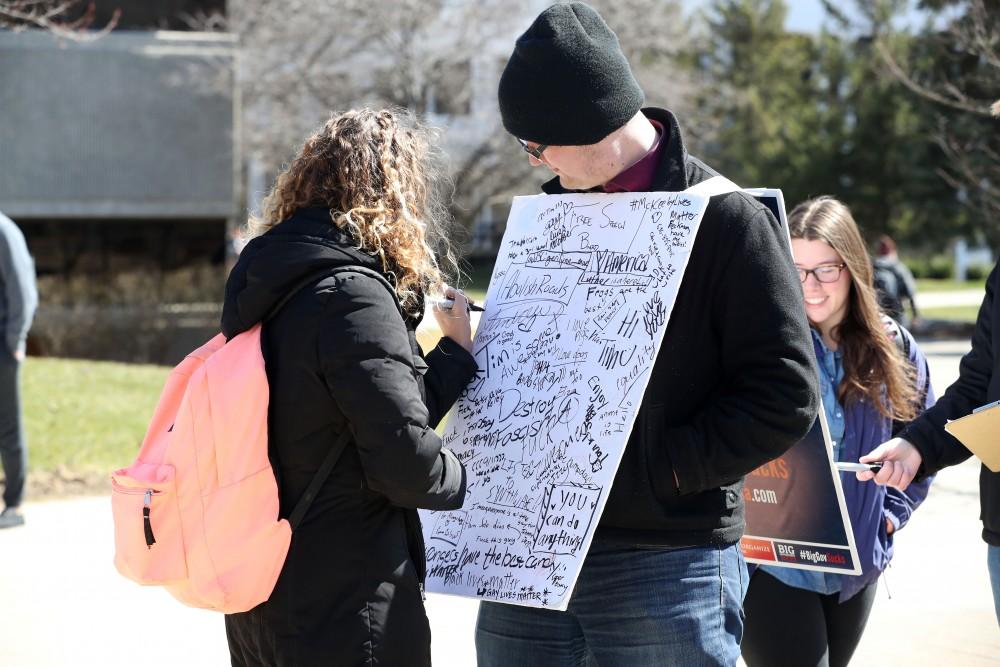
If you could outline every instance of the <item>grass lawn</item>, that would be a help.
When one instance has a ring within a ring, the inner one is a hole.
[[[937,307],[935,308],[924,308],[920,310],[920,316],[924,318],[956,321],[975,322],[979,309],[979,305],[969,305],[967,306]]]
[[[485,299],[493,269],[493,261],[490,259],[478,259],[467,266],[463,276],[465,284],[463,288],[467,295],[476,301],[481,304]]]
[[[77,472],[107,472],[129,464],[137,452],[158,397],[169,371],[168,367],[90,361],[28,357],[22,369],[22,402],[29,449],[29,464],[31,473],[67,469]]]

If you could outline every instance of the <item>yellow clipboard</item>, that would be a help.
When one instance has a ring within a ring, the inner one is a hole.
[[[1000,472],[1000,401],[978,409],[965,417],[946,423],[945,430],[956,438],[981,460],[984,465],[993,472]]]

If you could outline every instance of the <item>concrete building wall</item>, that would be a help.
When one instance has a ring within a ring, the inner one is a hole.
[[[120,218],[135,219],[234,218],[238,210],[236,188],[238,98],[234,88],[235,42],[229,35],[167,32],[114,32],[90,43],[66,42],[39,31],[0,32],[0,208],[13,219]]]

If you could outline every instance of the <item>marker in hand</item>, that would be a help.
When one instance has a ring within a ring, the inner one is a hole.
[[[883,461],[875,461],[870,463],[836,462],[835,461],[835,466],[839,472],[859,472],[870,471],[874,473],[880,471],[883,465]]]
[[[444,310],[451,310],[454,304],[454,299],[446,299],[437,300],[437,305]],[[469,303],[469,310],[475,312],[484,312],[484,308],[475,304]]]

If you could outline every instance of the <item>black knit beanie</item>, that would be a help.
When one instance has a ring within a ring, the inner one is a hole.
[[[513,52],[501,76],[499,86],[499,105],[504,126],[508,132],[521,139],[549,145],[587,145],[596,143],[629,121],[641,108],[645,96],[633,75],[615,34],[593,8],[581,2],[556,4],[543,11],[517,41]]]

